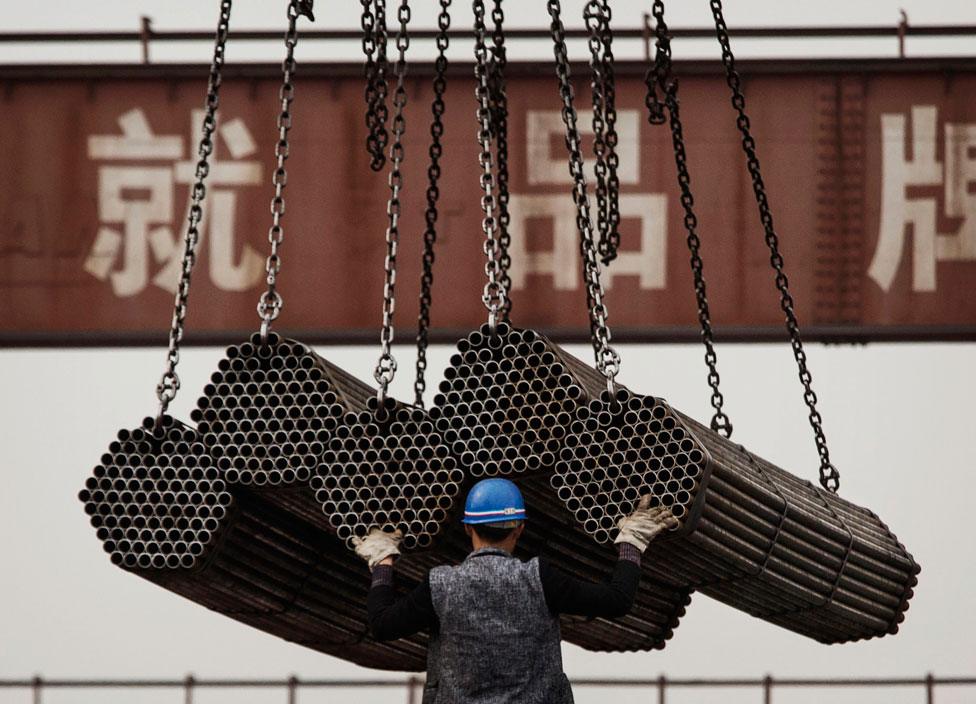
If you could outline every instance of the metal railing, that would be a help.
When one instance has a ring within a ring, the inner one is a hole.
[[[976,25],[911,25],[903,12],[900,21],[891,25],[744,27],[733,28],[730,33],[736,39],[895,39],[899,58],[906,57],[906,38],[929,38],[976,37]],[[150,46],[157,43],[213,41],[213,33],[209,30],[153,30],[151,17],[142,16],[138,31],[81,31],[0,32],[0,44],[37,43],[91,43],[140,42],[143,63],[150,63]],[[654,37],[651,16],[644,12],[640,26],[620,27],[614,29],[615,40],[640,41],[646,59],[651,56]],[[360,41],[363,33],[358,29],[339,29],[325,30],[310,28],[302,32],[302,40]],[[234,30],[231,35],[237,40],[281,42],[281,30]],[[513,40],[550,40],[548,28],[506,28],[506,38]],[[715,29],[711,27],[670,28],[670,34],[677,39],[714,39]],[[439,34],[438,29],[411,29],[411,40],[434,40]],[[566,35],[568,39],[586,39],[590,33],[584,28],[567,28]],[[453,41],[472,37],[471,30],[452,29],[447,33]]]
[[[407,704],[419,704],[424,680],[417,676],[395,679],[301,679],[295,676],[284,679],[198,679],[190,675],[181,679],[48,679],[38,676],[28,679],[0,679],[0,690],[28,690],[31,694],[33,704],[43,704],[45,690],[121,689],[125,690],[170,689],[182,694],[183,704],[193,704],[195,692],[202,689],[257,689],[280,690],[287,704],[296,704],[299,691],[315,689],[398,689],[405,693]],[[937,688],[950,687],[976,687],[976,677],[940,677],[930,673],[922,677],[907,678],[777,678],[770,675],[760,678],[670,678],[664,675],[651,679],[620,679],[580,678],[572,680],[573,688],[627,688],[644,690],[655,695],[658,704],[667,704],[669,692],[675,689],[753,689],[764,704],[774,704],[774,691],[788,689],[827,689],[850,688],[880,690],[896,688],[918,689],[920,702],[935,704]]]

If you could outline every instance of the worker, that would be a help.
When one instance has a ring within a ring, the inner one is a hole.
[[[494,477],[478,482],[467,495],[463,522],[474,549],[460,565],[434,567],[414,590],[398,599],[394,585],[394,560],[400,553],[401,533],[374,528],[366,537],[355,540],[355,552],[368,562],[373,577],[367,601],[369,625],[373,637],[381,641],[403,638],[424,630],[430,632],[424,704],[570,704],[573,700],[570,684],[562,669],[558,614],[612,618],[624,616],[631,610],[639,580],[641,555],[657,534],[679,523],[666,507],[649,508],[649,497],[642,498],[634,512],[618,521],[618,561],[608,582],[594,583],[573,578],[537,557],[524,562],[512,554],[525,528],[526,512],[522,494],[512,481]]]

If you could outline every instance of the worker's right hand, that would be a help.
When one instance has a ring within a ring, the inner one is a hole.
[[[644,496],[633,513],[621,519],[618,523],[619,534],[615,540],[615,544],[628,543],[643,552],[654,538],[665,530],[677,527],[680,523],[667,507],[650,507],[650,496]]]
[[[371,570],[384,559],[401,555],[399,548],[403,538],[402,532],[398,530],[391,532],[385,531],[380,528],[374,528],[363,538],[353,538],[354,552],[367,562]]]

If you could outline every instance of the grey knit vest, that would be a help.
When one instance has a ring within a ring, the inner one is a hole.
[[[559,621],[548,612],[542,587],[537,558],[525,563],[502,550],[489,548],[472,552],[460,566],[434,568],[430,573],[432,602],[439,621],[439,632],[433,633],[429,644],[427,682],[423,704],[572,704],[573,699],[569,683],[562,670]]]

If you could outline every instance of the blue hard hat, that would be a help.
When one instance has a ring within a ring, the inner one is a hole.
[[[469,492],[466,500],[464,517],[462,522],[466,524],[483,524],[516,521],[524,521],[526,517],[525,505],[521,492],[513,482],[502,478],[492,478],[479,481]]]

